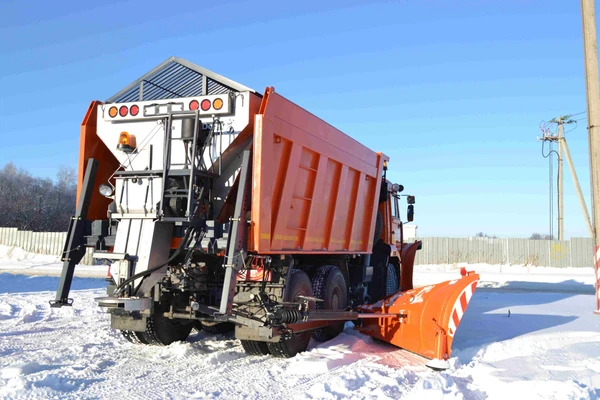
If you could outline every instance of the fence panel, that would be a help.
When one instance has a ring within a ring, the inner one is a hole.
[[[423,249],[417,252],[415,265],[434,264],[480,263],[541,266],[547,266],[563,268],[568,267],[593,267],[593,240],[589,238],[572,238],[566,241],[533,240],[517,238],[507,238],[499,239],[472,237],[465,238],[433,237],[419,238],[423,243]],[[41,232],[19,231],[15,228],[0,228],[0,245],[19,247],[26,251],[35,253],[60,256],[66,239],[66,232]],[[94,262],[91,256],[93,249],[88,248],[81,264],[89,265]]]
[[[593,238],[571,238],[571,262],[573,267],[594,267],[593,254]]]
[[[592,252],[593,242],[591,238],[571,238],[571,240],[561,241],[535,240],[516,238],[507,238],[499,239],[472,237],[467,238],[424,237],[417,239],[423,241],[423,249],[417,252],[415,265],[432,264],[447,264],[466,263],[473,264],[477,263],[544,266],[563,268],[568,267],[593,267],[593,257]]]
[[[0,245],[12,247],[18,247],[22,249],[26,252],[48,255],[61,256],[67,234],[66,232],[43,232],[19,231],[15,228],[0,228]],[[94,262],[91,256],[93,252],[93,248],[87,248],[86,254],[82,260],[81,264],[90,265]]]

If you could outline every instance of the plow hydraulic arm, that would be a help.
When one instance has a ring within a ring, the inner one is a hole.
[[[449,365],[447,361],[451,355],[454,336],[480,279],[479,275],[462,269],[460,278],[397,293],[387,297],[374,304],[361,306],[356,310],[310,310],[306,307],[301,311],[297,311],[294,318],[287,320],[287,330],[297,333],[322,327],[334,321],[362,320],[358,328],[363,333],[429,359],[428,366],[435,369],[446,369]],[[316,299],[307,297],[306,301],[319,301]]]

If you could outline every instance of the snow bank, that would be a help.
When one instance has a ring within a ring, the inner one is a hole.
[[[25,252],[22,248],[0,245],[0,273],[22,274],[33,276],[60,276],[62,271],[62,263],[59,256],[47,255]],[[107,267],[103,266],[99,266],[77,265],[75,269],[75,277],[100,278],[107,276]]]
[[[22,249],[23,248],[1,245],[0,246],[0,260],[8,262],[12,262],[16,261],[20,262],[24,261],[26,262],[49,263],[56,263],[60,262],[60,257],[52,255],[45,255],[27,252]]]
[[[473,271],[481,275],[481,279],[478,285],[478,289],[487,289],[491,288],[516,291],[525,290],[557,292],[555,291],[590,294],[594,293],[595,272],[593,268],[566,268],[540,267],[516,265],[500,265],[459,263],[446,265],[416,265],[414,273],[414,282],[416,286],[423,286],[447,280],[456,279],[459,275],[460,269],[464,267],[469,271]]]

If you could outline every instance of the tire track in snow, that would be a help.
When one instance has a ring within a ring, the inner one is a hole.
[[[540,342],[540,347],[528,346],[535,360],[547,352],[543,342],[563,349],[562,344],[585,345],[589,355],[582,354],[578,363],[571,363],[577,374],[584,374],[584,378],[578,378],[579,386],[572,381],[551,381],[552,388],[557,394],[579,398],[590,398],[600,384],[593,377],[600,367],[589,346],[600,349],[599,340],[594,332],[570,334],[567,340],[537,334],[522,342],[519,338],[502,341],[500,346],[491,343],[480,347],[481,353],[462,364],[454,358],[453,369],[443,373],[434,373],[421,366],[400,367],[413,362],[405,353],[385,344],[376,343],[368,337],[349,329],[335,339],[326,343],[311,342],[309,350],[291,359],[281,359],[264,356],[247,356],[238,341],[227,335],[193,334],[188,341],[165,347],[134,345],[124,340],[118,332],[111,330],[109,316],[96,306],[93,298],[105,294],[102,290],[73,291],[74,304],[73,308],[51,309],[47,302],[55,293],[47,292],[0,295],[0,398],[126,399],[253,398],[275,399],[288,398],[427,398],[444,396],[474,398],[493,397],[494,393],[506,394],[513,387],[525,388],[534,387],[536,378],[516,384],[504,382],[494,374],[512,370],[510,363],[522,353],[523,343]],[[539,369],[556,376],[573,372],[554,367],[563,364],[551,357],[540,364]],[[506,363],[507,368],[495,368],[493,364]],[[573,355],[564,349],[566,358]],[[557,303],[550,306],[555,313]]]

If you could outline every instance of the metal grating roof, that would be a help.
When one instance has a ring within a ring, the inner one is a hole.
[[[197,65],[176,57],[171,57],[105,101],[105,103],[116,103],[164,99],[228,93],[235,92],[249,91],[258,94],[256,91]]]

